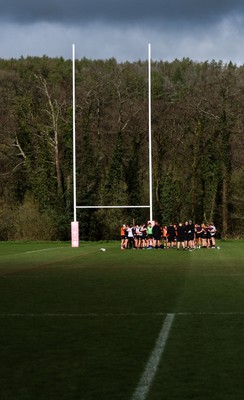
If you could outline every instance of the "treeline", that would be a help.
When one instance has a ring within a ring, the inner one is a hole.
[[[198,222],[214,222],[222,236],[242,236],[244,232],[244,165],[243,161],[244,103],[244,67],[215,61],[199,63],[185,59],[170,62],[152,62],[152,118],[153,216],[163,224],[191,219]],[[0,60],[0,236],[0,240],[27,239],[70,240],[70,224],[73,218],[72,137],[72,60],[44,58],[29,57],[16,60]],[[142,205],[149,203],[148,148],[148,62],[117,63],[115,59],[93,61],[83,59],[76,61],[76,138],[77,160],[77,205]],[[81,239],[118,239],[120,223],[141,222],[149,220],[149,209],[130,209],[93,209],[77,210]]]

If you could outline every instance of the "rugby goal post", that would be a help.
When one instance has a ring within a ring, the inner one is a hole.
[[[100,206],[96,205],[90,206],[77,206],[76,189],[76,115],[75,110],[76,106],[75,89],[75,46],[73,43],[72,48],[72,77],[73,111],[73,211],[74,221],[71,222],[71,243],[72,247],[79,247],[79,223],[77,220],[77,209],[118,209],[141,208],[150,208],[150,221],[153,221],[153,215],[152,192],[152,146],[151,123],[151,44],[148,44],[148,135],[149,167],[149,205],[122,205],[105,206],[107,205]]]

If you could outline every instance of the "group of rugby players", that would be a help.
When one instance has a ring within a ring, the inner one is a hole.
[[[157,221],[153,222],[148,221],[148,224],[136,225],[122,225],[120,230],[121,242],[121,249],[168,249],[173,248],[187,250],[191,251],[197,248],[215,248],[216,244],[216,228],[213,223],[209,224],[194,224],[191,220],[184,223],[175,224],[171,223],[167,226],[161,226]]]

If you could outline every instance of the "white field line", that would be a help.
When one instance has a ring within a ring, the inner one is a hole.
[[[68,248],[64,246],[60,247],[46,248],[43,249],[28,251],[23,254],[29,254],[38,252],[49,251],[57,249],[59,249]]]
[[[43,318],[47,317],[52,318],[87,318],[91,317],[102,318],[109,318],[132,317],[158,317],[171,315],[178,316],[244,316],[244,312],[176,312],[172,314],[163,312],[159,312],[157,313],[0,313],[0,318],[14,317],[19,318],[39,318],[37,317]]]
[[[169,334],[175,315],[176,314],[167,314],[154,348],[148,361],[145,369],[143,373],[136,389],[132,397],[132,400],[145,400],[150,388],[152,382],[157,371],[159,363],[167,341]]]

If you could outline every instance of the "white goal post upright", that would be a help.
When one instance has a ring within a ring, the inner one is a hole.
[[[153,221],[153,210],[152,203],[153,205],[152,198],[152,142],[151,121],[151,45],[149,42],[148,47],[148,117],[149,143],[149,194],[150,214],[150,221]]]
[[[77,212],[76,191],[76,117],[75,90],[75,46],[73,43],[72,48],[72,82],[73,104],[73,216],[74,220],[71,224],[71,241],[72,247],[79,247],[79,224],[77,221]]]
[[[108,208],[112,209],[139,208],[149,208],[150,212],[150,221],[153,221],[153,213],[152,190],[152,146],[151,123],[151,44],[148,44],[148,126],[149,131],[148,134],[149,160],[149,205],[140,205],[106,206],[100,206],[96,205],[90,206],[77,206],[76,191],[76,131],[75,127],[76,123],[75,106],[76,108],[75,101],[75,46],[73,43],[72,48],[72,70],[73,102],[73,210],[74,220],[71,224],[71,241],[72,247],[79,247],[79,224],[77,220],[77,209],[95,209]]]

